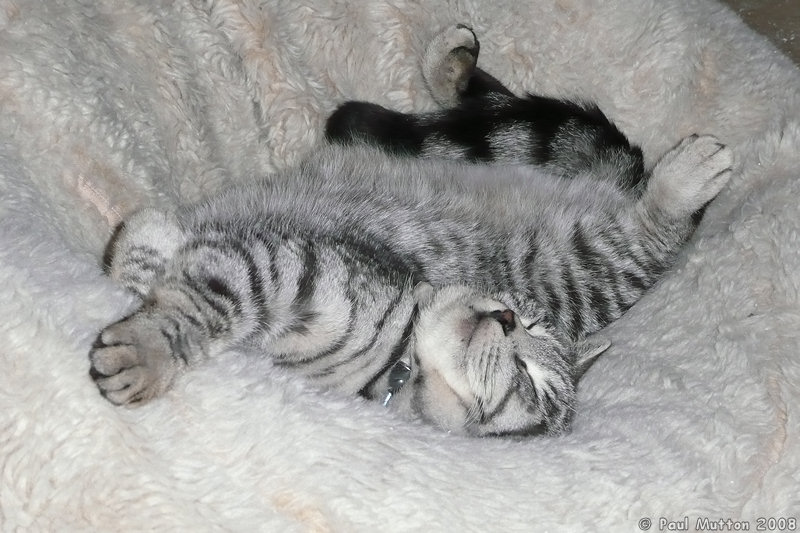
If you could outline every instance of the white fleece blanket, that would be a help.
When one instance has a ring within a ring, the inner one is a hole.
[[[153,2],[149,0],[0,0],[0,523],[8,531],[636,531],[650,519],[653,532],[667,526],[659,517],[702,529],[698,519],[748,521],[754,531],[759,517],[800,517],[800,72],[771,45],[714,0],[237,0]],[[88,375],[87,352],[100,327],[128,312],[133,300],[100,273],[100,255],[114,225],[132,209],[149,204],[174,204],[294,163],[317,140],[325,115],[344,99],[366,99],[406,111],[433,108],[417,63],[427,41],[440,28],[458,22],[471,23],[482,41],[481,65],[519,91],[594,99],[643,148],[649,163],[689,133],[714,133],[735,149],[740,169],[716,201],[673,272],[607,332],[615,344],[583,380],[574,432],[566,437],[519,441],[462,439],[394,419],[378,406],[314,390],[294,378],[278,375],[259,358],[235,353],[186,376],[167,397],[136,411],[116,408],[102,400]]]

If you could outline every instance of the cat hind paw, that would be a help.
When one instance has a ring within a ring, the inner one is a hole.
[[[423,57],[422,66],[423,75],[433,98],[442,107],[449,108],[458,104],[461,95],[465,90],[476,65],[480,47],[479,42],[471,28],[463,24],[458,24],[448,28],[436,35],[427,47]]]

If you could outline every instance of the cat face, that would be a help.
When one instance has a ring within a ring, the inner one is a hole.
[[[575,347],[561,341],[541,324],[519,316],[500,301],[486,297],[467,287],[447,287],[437,291],[426,285],[418,287],[419,314],[415,331],[415,353],[408,382],[397,394],[396,402],[403,409],[449,431],[473,436],[559,434],[567,429],[574,409],[576,376],[589,362],[585,357],[576,362]],[[606,343],[602,348],[592,350],[591,360],[606,348]]]

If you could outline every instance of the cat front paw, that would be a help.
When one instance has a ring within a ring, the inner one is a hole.
[[[171,386],[179,368],[166,332],[146,316],[135,315],[109,326],[100,333],[89,354],[91,364],[89,373],[103,396],[115,405],[137,406],[161,395]]]
[[[447,108],[452,107],[458,104],[460,95],[466,90],[470,77],[474,71],[476,65],[480,47],[478,40],[470,27],[463,24],[459,24],[450,27],[438,34],[429,44],[423,57],[422,66],[423,75],[433,98],[441,106]]]
[[[654,199],[662,210],[677,218],[690,216],[716,197],[729,180],[733,172],[734,160],[733,151],[711,135],[693,135],[686,138],[676,147],[665,155],[654,168],[650,189]]]

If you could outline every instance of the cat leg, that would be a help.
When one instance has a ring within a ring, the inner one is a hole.
[[[427,46],[422,62],[422,70],[425,81],[433,98],[442,108],[448,109],[458,106],[464,99],[485,97],[488,93],[497,93],[507,96],[514,96],[501,82],[476,66],[480,45],[472,29],[465,25],[459,24],[448,28],[437,35]]]
[[[103,260],[103,266],[106,274],[142,299],[146,296],[155,280],[163,276],[167,262],[186,240],[174,214],[149,207],[136,213],[118,227],[106,249]]]
[[[436,155],[454,159],[469,159],[482,159],[468,154],[472,139],[459,139],[458,148],[450,151],[438,149],[440,144],[447,141],[448,132],[443,130],[450,125],[455,131],[468,132],[477,130],[482,139],[491,129],[492,116],[480,112],[486,105],[488,94],[501,95],[517,100],[512,93],[495,78],[475,66],[479,51],[479,43],[472,30],[464,25],[455,25],[438,34],[428,46],[422,61],[423,76],[434,100],[451,113],[408,114],[395,111],[373,103],[356,101],[346,102],[334,111],[326,122],[325,137],[330,142],[345,144],[361,141],[381,147],[392,153],[414,156]],[[458,112],[457,106],[468,101],[475,109],[465,113]]]
[[[697,212],[705,207],[723,188],[731,176],[734,162],[733,153],[729,148],[719,142],[716,137],[708,135],[701,136],[693,135],[685,139],[675,148],[663,156],[654,169],[647,188],[640,201],[647,211],[660,213],[673,220],[689,220]]]
[[[115,244],[124,254],[110,265],[138,283],[141,277],[154,276],[144,294],[142,306],[134,313],[102,330],[90,351],[90,375],[104,396],[112,403],[134,405],[159,396],[169,388],[179,373],[244,340],[266,322],[267,311],[263,296],[261,280],[251,254],[235,243],[230,243],[224,238],[195,240],[168,255],[177,227],[170,227],[168,219],[134,218],[130,227],[141,230],[156,221],[162,222],[161,232],[143,234],[140,241],[134,233]],[[163,255],[152,254],[140,256],[129,253],[127,262],[123,260],[127,249],[135,250],[148,247],[167,252]],[[138,268],[141,261],[148,268]]]
[[[180,330],[180,325],[160,317],[151,303],[130,317],[106,328],[98,337],[90,353],[90,374],[105,397],[115,404],[135,404],[161,394],[171,383],[179,367],[178,361],[169,354],[189,352],[188,346],[180,346],[187,338]],[[103,262],[106,273],[143,300],[150,297],[153,287],[164,275],[168,263],[185,240],[185,236],[174,214],[148,207],[136,213],[118,227],[106,250]]]
[[[90,352],[90,375],[105,398],[116,404],[135,405],[159,396],[168,389],[180,373],[268,329],[274,317],[265,300],[263,281],[250,253],[238,244],[208,238],[195,241],[178,251],[166,266],[166,271],[149,290],[140,309],[101,331]]]
[[[496,79],[476,67],[480,45],[472,30],[464,25],[455,25],[441,32],[429,43],[422,61],[423,76],[434,99],[446,109],[433,113],[404,114],[367,102],[346,102],[333,113],[326,124],[326,138],[330,141],[345,144],[362,141],[399,155],[459,160],[542,166],[557,176],[570,177],[591,175],[597,179],[612,181],[637,198],[648,178],[640,148],[632,145],[596,106],[541,96],[516,97]]]

